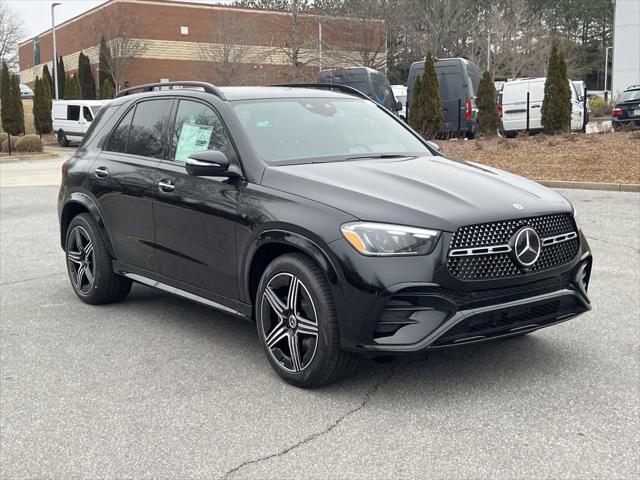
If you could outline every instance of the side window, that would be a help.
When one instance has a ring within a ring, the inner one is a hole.
[[[108,151],[122,153],[126,153],[127,142],[131,123],[133,116],[134,109],[133,107],[119,123],[112,133],[105,148]]]
[[[84,106],[83,109],[83,118],[88,122],[92,122],[93,120],[93,116],[90,110],[87,106]]]
[[[67,119],[70,120],[74,121],[78,121],[80,117],[80,106],[78,105],[68,105],[67,110]]]
[[[172,138],[172,152],[171,159],[180,164],[184,164],[188,156],[193,152],[207,150],[218,150],[227,153],[231,146],[229,139],[222,123],[216,112],[208,106],[198,102],[181,100],[178,107]]]
[[[167,99],[159,100],[143,101],[136,106],[135,112],[129,134],[129,138],[127,146],[127,153],[141,156],[162,159],[164,150],[164,135],[165,127],[169,117],[173,100]]]

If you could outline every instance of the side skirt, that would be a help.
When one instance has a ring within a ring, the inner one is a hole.
[[[219,296],[198,288],[179,282],[173,281],[160,275],[127,265],[121,262],[113,261],[113,268],[115,272],[130,279],[135,282],[140,283],[177,296],[193,301],[238,317],[246,320],[251,321],[251,306],[228,298]]]

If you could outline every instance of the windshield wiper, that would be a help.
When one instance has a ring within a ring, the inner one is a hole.
[[[362,155],[354,156],[345,158],[345,160],[371,159],[383,159],[406,158],[416,158],[416,155],[404,154],[366,154]]]

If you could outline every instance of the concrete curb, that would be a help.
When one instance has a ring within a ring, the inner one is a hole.
[[[545,186],[552,188],[580,189],[591,190],[613,191],[632,192],[640,192],[640,184],[607,183],[597,182],[564,181],[542,180],[535,180],[539,183]]]
[[[0,157],[0,163],[11,163],[23,161],[28,161],[47,160],[57,158],[60,154],[52,153],[42,153],[40,154],[27,155],[17,156],[12,155],[10,156],[4,156]]]

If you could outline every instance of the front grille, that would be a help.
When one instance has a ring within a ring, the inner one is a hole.
[[[576,237],[565,242],[543,246],[539,259],[533,266],[525,270],[515,263],[508,253],[492,253],[484,255],[454,256],[449,256],[447,260],[447,268],[452,275],[461,280],[482,280],[515,277],[529,273],[547,270],[570,262],[578,253],[579,241]],[[552,237],[577,230],[571,214],[566,213],[495,222],[461,227],[456,231],[451,240],[450,249],[458,249],[484,247],[508,244],[513,235],[524,226],[529,226],[535,229],[541,239]]]

